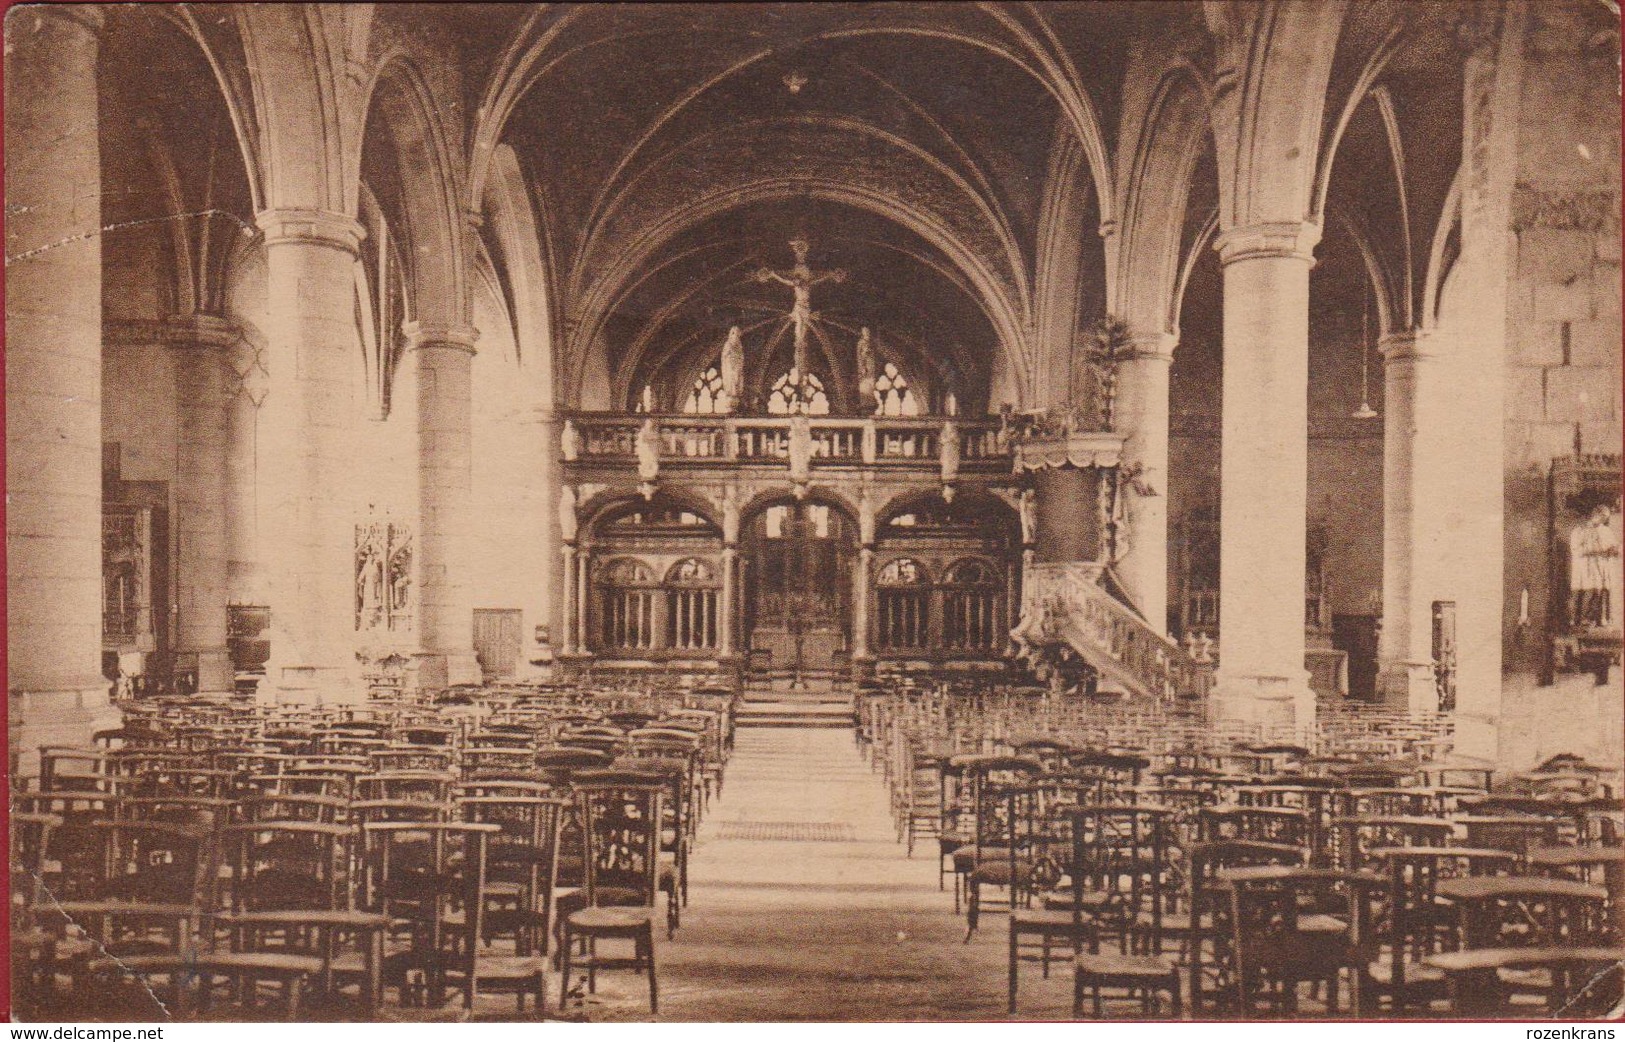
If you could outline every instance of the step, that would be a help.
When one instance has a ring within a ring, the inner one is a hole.
[[[742,699],[742,704],[780,703],[794,705],[840,705],[849,707],[854,703],[849,695],[837,693],[802,692],[747,692]]]
[[[846,701],[824,702],[800,702],[780,700],[766,700],[762,701],[746,701],[736,711],[736,715],[744,715],[770,713],[802,713],[816,715],[834,715],[849,714],[853,711],[851,703]]]
[[[735,723],[739,728],[797,728],[820,729],[843,729],[850,730],[854,725],[850,717],[842,718],[809,718],[781,716],[775,716],[740,720]]]
[[[816,701],[812,700],[761,699],[745,701],[735,712],[735,723],[742,727],[827,727],[850,728],[853,723],[853,710],[849,700]]]

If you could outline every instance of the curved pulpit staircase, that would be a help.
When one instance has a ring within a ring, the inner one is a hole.
[[[1177,643],[1155,630],[1129,603],[1107,564],[1086,562],[1032,563],[1025,572],[1021,619],[1010,633],[1020,658],[1031,666],[1046,661],[1058,647],[1069,648],[1098,675],[1100,688],[1117,688],[1133,697],[1167,701],[1180,697],[1206,697],[1212,680],[1212,662],[1199,662]]]

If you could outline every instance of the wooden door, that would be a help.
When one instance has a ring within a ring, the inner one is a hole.
[[[474,609],[473,614],[473,640],[476,657],[486,679],[508,678],[516,675],[521,651],[521,611],[516,609]]]

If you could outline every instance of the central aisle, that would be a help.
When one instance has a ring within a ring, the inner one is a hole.
[[[911,861],[895,838],[883,778],[864,762],[848,729],[745,728],[739,731],[723,794],[712,803],[691,860],[691,901],[675,941],[658,943],[662,1020],[708,1021],[843,1020],[1003,1020],[1007,924],[1002,916],[986,916],[977,939],[963,945],[964,919],[953,914],[952,893],[937,890],[934,841],[920,846]],[[1035,965],[1023,967],[1023,1017],[1064,1017],[1070,1009],[1070,973],[1062,966],[1047,983]],[[597,1001],[583,1012],[591,1019],[644,1019],[644,993],[628,974],[605,974]]]

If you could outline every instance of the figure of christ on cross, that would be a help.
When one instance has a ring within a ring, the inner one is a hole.
[[[817,316],[811,309],[811,288],[826,282],[842,283],[848,274],[840,268],[825,272],[814,272],[806,262],[810,244],[805,238],[799,237],[789,242],[796,259],[795,265],[786,273],[762,267],[753,275],[756,281],[762,283],[776,281],[791,288],[794,295],[790,318],[794,331],[794,365],[798,396],[805,397],[803,393],[808,377],[808,334],[810,323]]]

